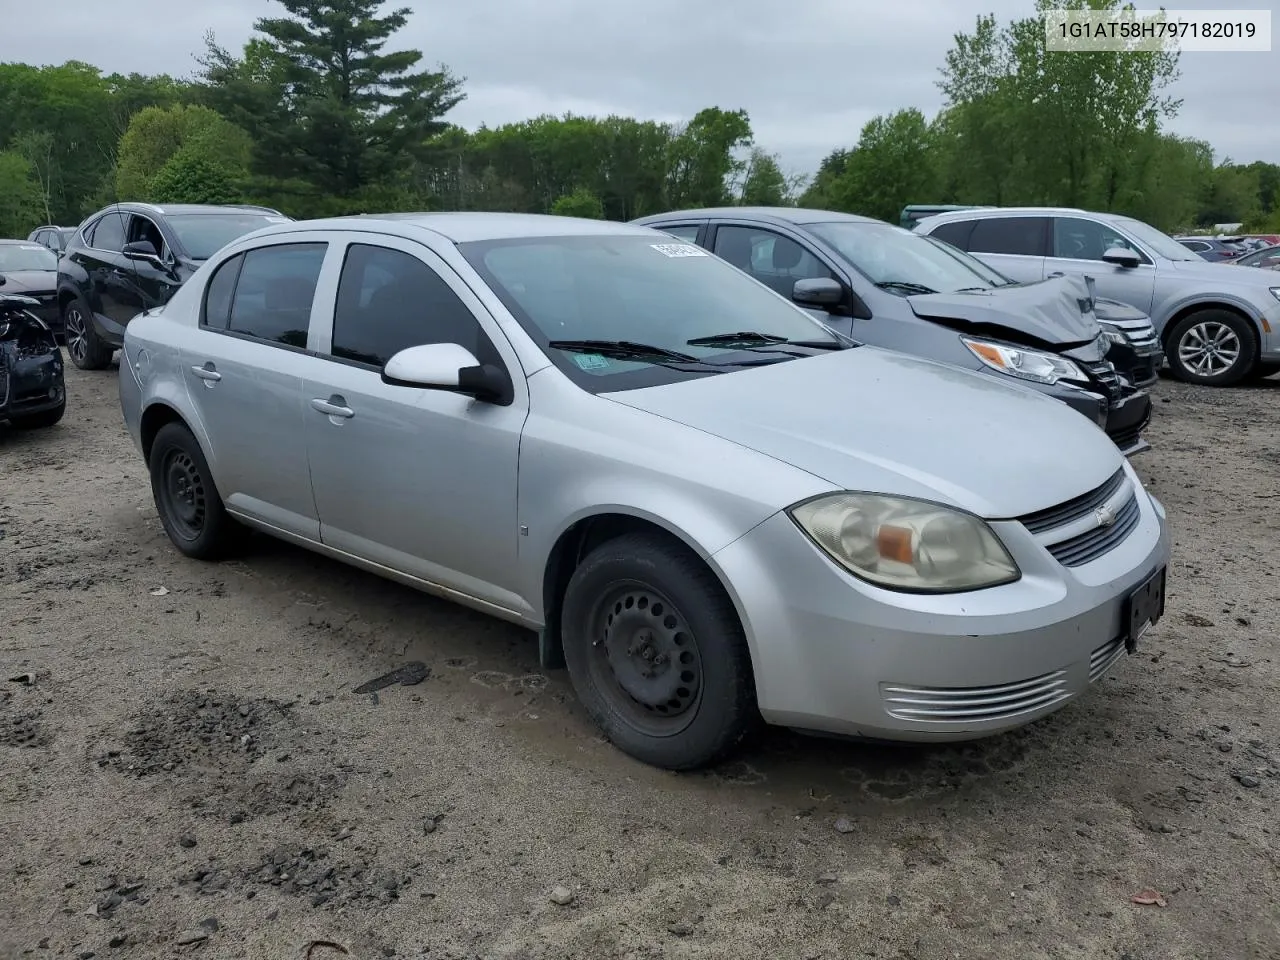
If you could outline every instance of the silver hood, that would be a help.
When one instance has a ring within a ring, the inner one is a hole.
[[[1060,276],[1033,283],[964,293],[914,295],[906,298],[914,313],[921,318],[959,321],[977,326],[1000,327],[1020,332],[1052,347],[1070,347],[1090,342],[1102,333],[1093,310],[1091,293],[1085,279],[1077,276]]]
[[[955,505],[989,519],[1008,518],[1054,506],[1099,486],[1123,464],[1123,456],[1100,428],[1058,400],[981,374],[868,346],[656,387],[605,394],[608,399],[698,429],[798,467],[840,488],[914,496]]]

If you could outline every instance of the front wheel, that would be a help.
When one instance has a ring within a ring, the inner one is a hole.
[[[159,430],[152,445],[149,462],[154,501],[163,526],[173,544],[188,557],[204,560],[220,559],[239,545],[244,529],[226,512],[199,444],[184,424],[168,423]]]
[[[1209,386],[1229,386],[1239,383],[1251,373],[1257,361],[1258,349],[1257,335],[1249,321],[1232,312],[1218,309],[1207,309],[1193,313],[1179,322],[1171,333],[1166,352],[1172,374],[1185,382]]]
[[[54,408],[36,413],[11,417],[10,422],[13,427],[20,430],[49,428],[57,424],[64,416],[66,406],[65,400]]]
[[[98,370],[107,367],[114,351],[109,345],[102,342],[93,327],[91,310],[80,296],[76,296],[63,307],[63,335],[68,354],[77,368],[84,370]]]
[[[610,741],[626,753],[651,765],[673,770],[689,770],[712,764],[729,753],[759,720],[749,654],[743,630],[732,603],[712,571],[688,549],[653,535],[631,534],[609,541],[593,550],[573,573],[563,602],[562,619],[566,665],[579,699]]]

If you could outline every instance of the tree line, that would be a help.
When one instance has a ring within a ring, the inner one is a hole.
[[[1166,131],[1182,104],[1165,94],[1178,72],[1177,55],[1154,53],[1046,54],[1040,20],[1034,16],[1001,25],[992,15],[978,18],[973,32],[958,34],[940,70],[944,108],[932,119],[912,107],[870,120],[852,145],[834,150],[811,178],[787,174],[778,156],[757,144],[745,109],[710,106],[677,125],[630,117],[546,116],[468,132],[447,118],[465,96],[465,81],[443,65],[427,66],[420,51],[387,48],[410,14],[408,8],[383,11],[384,0],[346,0],[340,14],[325,0],[278,0],[283,16],[258,18],[251,38],[239,52],[226,49],[210,34],[191,77],[107,74],[81,61],[41,67],[18,63],[0,64],[0,236],[21,236],[40,223],[73,224],[112,200],[267,204],[299,218],[387,210],[508,210],[624,220],[667,209],[728,204],[800,205],[850,211],[894,221],[907,203],[1054,204],[1125,212],[1169,230],[1240,221],[1257,228],[1280,229],[1280,165],[1216,161],[1211,145]],[[1120,0],[1037,0],[1037,13],[1061,3],[1114,8]]]

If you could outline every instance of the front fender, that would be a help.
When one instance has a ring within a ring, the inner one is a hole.
[[[1206,293],[1203,285],[1194,286],[1188,285],[1188,288],[1181,290],[1159,303],[1153,313],[1153,320],[1162,337],[1172,318],[1193,308],[1213,309],[1219,307],[1233,308],[1246,316],[1258,331],[1262,331],[1261,317],[1263,312],[1256,304],[1246,297],[1238,294],[1225,292]]]

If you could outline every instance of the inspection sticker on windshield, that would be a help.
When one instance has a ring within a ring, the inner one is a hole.
[[[674,243],[651,244],[651,247],[669,258],[696,257],[705,257],[709,254],[694,244]]]
[[[598,354],[575,354],[573,357],[575,364],[581,369],[585,371],[595,371],[608,369],[610,365],[608,358]]]

